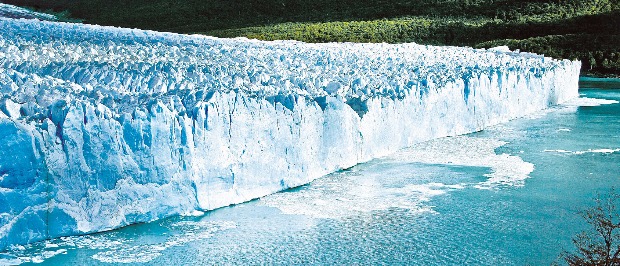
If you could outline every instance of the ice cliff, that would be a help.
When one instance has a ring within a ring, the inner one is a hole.
[[[580,62],[560,61],[532,54],[510,52],[503,49],[477,50],[470,48],[424,46],[415,44],[311,44],[289,41],[266,42],[243,39],[226,39],[33,20],[0,19],[0,248],[54,237],[95,232],[174,215],[212,209],[245,201],[306,183],[322,176],[430,139],[473,132],[547,107],[576,96]]]

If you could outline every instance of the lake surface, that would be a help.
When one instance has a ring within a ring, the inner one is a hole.
[[[593,198],[620,184],[620,90],[581,89],[582,98],[567,104],[473,134],[430,141],[385,157],[322,178],[310,184],[247,203],[208,212],[198,217],[177,217],[93,235],[58,239],[14,249],[0,254],[0,263],[36,262],[45,265],[71,264],[76,265],[144,264],[167,265],[276,264],[383,264],[450,265],[476,264],[489,265],[549,265],[563,250],[572,250],[571,237],[587,227],[577,212],[593,205]]]

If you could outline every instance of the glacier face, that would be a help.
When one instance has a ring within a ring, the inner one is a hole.
[[[54,237],[102,231],[173,215],[212,209],[245,201],[306,183],[319,177],[430,139],[473,132],[547,107],[577,96],[577,85],[580,63],[499,49],[485,51],[468,48],[423,46],[415,44],[309,44],[291,41],[264,42],[244,39],[222,39],[95,26],[26,20],[0,19],[0,217],[0,248]]]

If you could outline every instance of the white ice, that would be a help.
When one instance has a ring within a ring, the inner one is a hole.
[[[511,52],[504,49],[478,50],[470,48],[425,46],[414,44],[357,44],[349,43],[309,44],[292,41],[265,42],[240,38],[230,39],[33,20],[0,18],[0,216],[0,250],[14,244],[22,244],[49,238],[102,231],[179,214],[192,214],[253,199],[307,183],[317,178],[431,139],[473,132],[529,114],[576,97],[580,62],[562,61],[531,54]],[[499,164],[511,162],[509,158],[490,157]],[[505,173],[497,171],[498,180],[503,180]]]
[[[53,21],[58,20],[56,16],[49,14],[42,13],[36,12],[23,8],[11,5],[0,3],[0,18],[20,18],[31,19],[48,20]]]

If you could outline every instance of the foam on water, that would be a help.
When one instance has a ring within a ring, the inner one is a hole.
[[[212,237],[217,232],[229,229],[236,228],[236,223],[228,221],[179,221],[166,225],[168,232],[178,232],[167,237],[162,241],[152,241],[155,243],[141,243],[139,238],[120,237],[118,232],[81,236],[63,237],[59,239],[51,240],[23,246],[19,245],[14,246],[7,252],[0,253],[0,265],[16,265],[24,263],[40,263],[59,254],[66,254],[68,250],[79,249],[89,249],[97,252],[91,257],[98,261],[108,263],[147,263],[160,256],[166,250],[172,247],[180,246],[192,242],[202,240]]]

